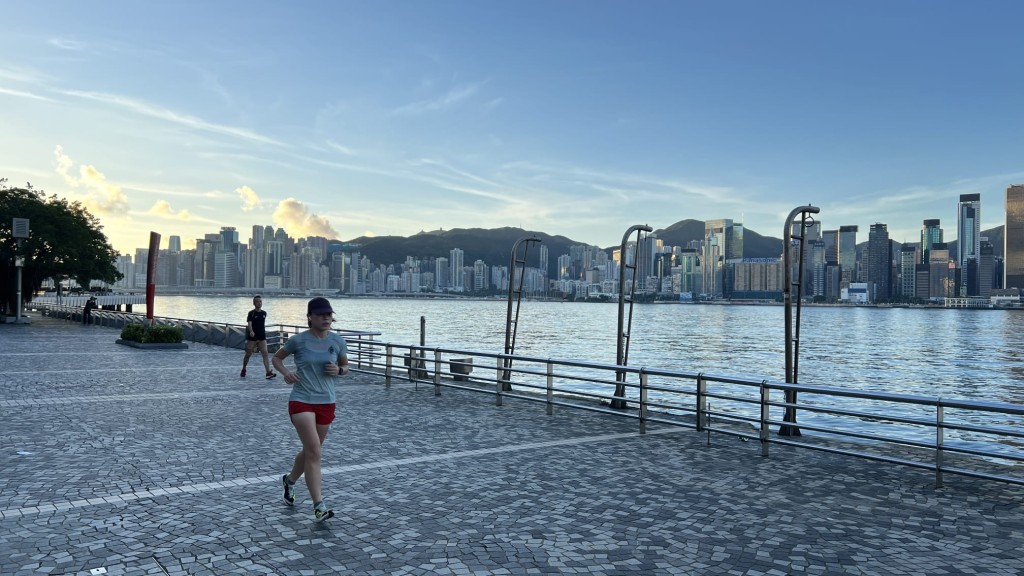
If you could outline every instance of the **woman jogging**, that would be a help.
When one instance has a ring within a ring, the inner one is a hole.
[[[294,485],[304,473],[309,492],[314,504],[314,520],[321,523],[334,515],[325,503],[321,491],[321,447],[335,418],[336,384],[338,377],[348,374],[347,343],[341,336],[330,331],[334,318],[330,302],[326,298],[318,297],[310,300],[307,306],[307,320],[309,329],[290,338],[273,356],[273,365],[284,377],[284,382],[293,386],[289,399],[289,414],[303,447],[295,456],[291,472],[283,476],[284,500],[287,505],[295,505]],[[289,370],[283,360],[294,353],[295,371]]]

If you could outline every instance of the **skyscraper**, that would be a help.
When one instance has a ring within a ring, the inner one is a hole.
[[[456,292],[463,292],[465,289],[464,251],[458,248],[453,248],[450,252],[450,288]]]
[[[920,263],[927,264],[929,261],[929,256],[932,245],[944,242],[943,237],[943,232],[941,228],[939,219],[925,219],[923,223],[921,234],[921,244]]]
[[[1005,211],[1006,217],[1004,232],[1004,288],[1024,288],[1024,184],[1009,185],[1006,191]]]
[[[847,288],[850,283],[858,281],[857,267],[856,238],[858,230],[858,226],[854,225],[845,225],[839,227],[837,252],[839,260],[838,261],[841,271],[841,284],[840,288]]]
[[[957,265],[961,272],[961,279],[964,295],[971,296],[977,295],[979,290],[977,273],[980,250],[980,194],[961,194],[957,209],[957,231],[958,235],[957,250]]]
[[[905,301],[913,299],[916,294],[916,270],[919,249],[912,245],[905,244],[901,246],[899,258],[899,268],[900,272],[899,289],[899,294]]]
[[[891,300],[891,254],[892,250],[886,224],[878,223],[870,225],[869,236],[867,272],[867,281],[872,287],[871,293],[875,302],[883,302]]]

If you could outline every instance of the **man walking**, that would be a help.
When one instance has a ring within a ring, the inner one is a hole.
[[[266,339],[265,323],[267,312],[262,309],[262,297],[258,295],[253,298],[254,309],[249,312],[247,316],[246,350],[240,377],[245,377],[247,365],[255,349],[259,348],[266,370],[266,378],[271,379],[277,375],[271,370]]]

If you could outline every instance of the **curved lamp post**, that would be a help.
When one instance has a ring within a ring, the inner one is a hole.
[[[530,242],[540,242],[540,238],[532,236],[517,240],[512,249],[509,268],[510,272],[507,301],[507,309],[504,354],[509,355],[514,354],[516,334],[519,315],[519,305],[521,301],[523,285],[525,278],[525,267]],[[510,381],[512,359],[507,357],[503,360],[502,383],[502,391],[510,391],[512,387]],[[520,244],[525,242],[522,259],[517,257]],[[513,295],[516,295],[516,305],[513,312]],[[520,272],[520,263],[523,267]],[[513,287],[517,280],[517,286]]]
[[[786,219],[783,237],[784,284],[783,297],[785,309],[785,375],[787,383],[796,384],[798,379],[799,331],[800,323],[800,304],[802,297],[804,250],[806,228],[809,220],[814,221],[810,215],[819,213],[820,209],[810,205],[794,208]],[[782,436],[801,436],[800,430],[796,425],[796,409],[797,395],[796,391],[786,390],[785,395],[786,406],[784,417],[785,424],[781,425],[778,433]],[[791,254],[792,250],[792,240],[796,240],[800,243],[798,261],[798,282],[792,282]],[[792,292],[794,285],[797,290],[796,299],[795,328],[794,332],[794,316],[792,310]],[[797,215],[801,217],[799,234],[793,234],[793,222]]]
[[[640,232],[651,232],[652,228],[647,225],[634,225],[629,228],[622,237],[620,249],[619,294],[617,331],[617,345],[616,366],[626,366],[628,362],[629,341],[631,330],[633,297],[637,279],[636,252],[632,264],[626,264],[626,246],[631,234],[637,233],[637,247],[639,247]],[[625,372],[617,370],[616,377],[615,399],[611,401],[611,407],[615,409],[624,409],[628,407],[625,399]],[[625,279],[627,270],[633,270],[630,291],[628,318],[624,309],[625,301]]]

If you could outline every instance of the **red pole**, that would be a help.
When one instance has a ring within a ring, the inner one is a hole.
[[[147,309],[146,318],[152,326],[154,322],[155,281],[157,257],[159,249],[160,239],[160,235],[155,232],[150,232],[150,237],[147,267],[146,294],[146,301]]]

